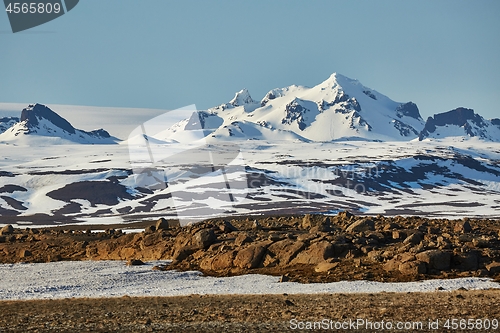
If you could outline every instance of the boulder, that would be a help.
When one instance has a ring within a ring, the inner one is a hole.
[[[499,274],[500,272],[500,262],[493,262],[487,265],[486,264],[486,268],[490,274],[494,275],[495,274]]]
[[[266,246],[262,244],[258,243],[257,244],[253,244],[239,251],[238,252],[233,262],[234,266],[244,269],[250,269],[259,267],[261,265],[263,257],[266,252]]]
[[[214,270],[218,271],[231,268],[233,267],[233,261],[235,257],[236,251],[232,250],[232,251],[218,253],[218,254],[212,257],[207,257],[203,259],[200,263],[200,268],[206,270]]]
[[[32,256],[32,252],[30,250],[26,249],[21,249],[19,253],[19,257],[22,258],[26,258]]]
[[[253,242],[252,241],[252,240],[246,232],[240,232],[236,238],[235,241],[235,246],[240,247],[245,244]]]
[[[469,252],[467,253],[460,253],[454,256],[453,259],[453,263],[455,267],[463,271],[474,271],[478,269],[478,255],[474,252]]]
[[[199,231],[193,236],[192,244],[195,248],[200,249],[208,249],[208,247],[214,243],[217,239],[215,234],[213,230],[211,229],[203,229]]]
[[[228,233],[239,230],[229,222],[225,220],[220,224],[219,229],[224,233]]]
[[[398,268],[401,273],[405,275],[412,275],[425,274],[427,270],[426,267],[425,263],[417,260],[415,261],[410,261],[399,264]]]
[[[278,260],[280,265],[287,265],[300,251],[304,249],[305,243],[301,241],[296,241],[285,239],[272,244],[268,247],[268,251],[274,255]]]
[[[370,219],[366,218],[357,221],[348,226],[346,230],[348,232],[356,233],[366,231],[374,231],[375,229],[375,223]]]
[[[130,266],[137,266],[146,264],[141,260],[137,259],[131,259],[127,261],[127,265]]]
[[[155,225],[155,230],[160,230],[169,229],[169,224],[167,220],[163,218],[159,218],[161,219],[158,219]]]
[[[307,249],[297,254],[296,258],[291,261],[291,264],[318,264],[330,258],[334,257],[334,246],[330,242],[326,241],[320,241],[310,245]]]
[[[401,265],[401,262],[396,259],[392,259],[388,261],[383,265],[383,269],[386,271],[391,272],[399,270],[399,266]]]
[[[313,226],[312,217],[310,214],[306,214],[303,219],[302,222],[302,228],[304,229],[308,229],[312,227]]]
[[[418,231],[408,236],[403,242],[403,244],[406,244],[417,245],[422,241],[424,237],[422,232]]]
[[[337,216],[338,217],[341,219],[346,220],[350,220],[353,216],[354,218],[354,215],[348,211],[342,211],[344,212],[339,212]]]
[[[451,259],[451,254],[440,250],[427,250],[416,255],[417,259],[427,264],[429,269],[446,270],[450,269]]]
[[[10,225],[6,225],[0,229],[0,235],[9,235],[13,233],[14,232],[14,228],[9,224]]]
[[[326,272],[333,270],[341,264],[338,262],[328,263],[330,262],[322,262],[315,266],[315,272],[319,273]]]
[[[460,222],[456,223],[454,227],[454,232],[457,233],[468,233],[472,231],[472,228],[470,224],[468,219],[465,219]]]

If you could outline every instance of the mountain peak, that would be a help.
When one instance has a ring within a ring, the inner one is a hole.
[[[495,120],[488,121],[478,114],[475,113],[473,109],[461,107],[447,112],[436,114],[432,117],[429,117],[422,131],[419,136],[419,141],[429,137],[434,138],[441,138],[447,136],[455,136],[478,137],[482,139],[490,140],[494,141],[498,140],[500,127],[497,126]]]
[[[18,122],[12,124],[12,121],[9,123],[11,126],[0,134],[3,140],[14,140],[24,136],[28,137],[33,135],[37,136],[54,137],[81,143],[116,143],[116,138],[110,136],[108,132],[102,129],[92,131],[88,132],[74,128],[69,122],[45,105],[36,103],[30,105],[22,110],[20,118]]]
[[[39,125],[39,121],[45,119],[49,121],[58,127],[62,129],[71,134],[75,134],[75,129],[68,121],[61,117],[56,113],[46,106],[41,104],[35,103],[37,104],[31,104],[26,108],[22,110],[20,120],[21,122],[25,121],[27,129],[30,131],[34,129]]]
[[[247,89],[243,89],[241,90],[235,94],[235,97],[228,103],[236,107],[238,106],[242,106],[248,104],[252,104],[257,103],[257,102],[253,100],[249,93]]]

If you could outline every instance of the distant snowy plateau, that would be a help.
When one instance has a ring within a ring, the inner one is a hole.
[[[117,139],[103,129],[88,132],[74,128],[69,122],[44,105],[34,104],[22,110],[21,117],[0,117],[0,224],[49,225],[56,223],[120,223],[160,217],[181,217],[184,222],[210,217],[243,214],[313,213],[334,214],[342,209],[364,214],[405,215],[458,218],[462,216],[500,218],[500,119],[486,120],[471,109],[461,108],[435,115],[424,121],[415,103],[398,103],[358,82],[335,73],[315,87],[291,86],[269,91],[261,101],[254,101],[246,89],[241,91],[229,102],[201,112],[191,107],[166,113],[137,127],[126,140]]]

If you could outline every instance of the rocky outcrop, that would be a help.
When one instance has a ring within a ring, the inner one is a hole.
[[[499,141],[500,137],[498,137],[498,125],[496,125],[498,119],[494,119],[490,121],[475,113],[474,110],[461,107],[450,111],[434,115],[434,116],[427,119],[424,129],[420,132],[419,137],[420,141],[428,137],[443,137],[456,135],[472,137],[477,137],[488,140]],[[454,126],[461,129],[457,132],[455,131],[450,132],[449,127]]]
[[[15,124],[19,122],[19,118],[15,117],[4,117],[0,118],[0,134],[2,133]]]
[[[283,281],[320,282],[359,279],[385,281],[408,281],[429,278],[474,276],[488,276],[500,278],[500,221],[471,219],[455,220],[374,216],[369,217],[355,216],[348,212],[342,212],[335,216],[310,215],[300,216],[280,216],[259,218],[215,219],[184,227],[177,226],[174,221],[163,219],[154,222],[142,233],[128,234],[112,229],[97,233],[86,231],[43,229],[30,229],[22,230],[6,226],[0,230],[0,263],[23,262],[41,262],[67,260],[171,260],[172,264],[155,266],[155,270],[199,270],[209,275],[229,275],[255,273],[283,276]]]
[[[412,102],[408,102],[408,103],[401,104],[396,110],[397,116],[400,118],[404,117],[402,116],[407,116],[420,120],[422,119],[418,108],[416,104]]]
[[[4,118],[0,119],[0,135],[4,131],[8,138],[26,135],[36,135],[58,137],[81,143],[114,143],[117,139],[110,136],[108,132],[103,129],[94,130],[89,132],[77,129],[71,125],[68,121],[46,106],[38,103],[32,104],[22,110],[20,119],[14,123],[11,121],[6,123]],[[7,128],[3,128],[7,125],[11,125]]]
[[[32,130],[37,128],[39,124],[39,120],[44,119],[48,120],[56,126],[69,133],[75,134],[75,129],[68,121],[61,117],[56,113],[49,108],[44,105],[36,103],[36,104],[30,105],[26,108],[22,110],[20,120],[21,122],[25,121],[28,129]]]

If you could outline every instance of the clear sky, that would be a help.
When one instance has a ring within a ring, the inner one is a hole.
[[[196,104],[201,110],[229,101],[239,89],[248,88],[253,98],[260,100],[270,89],[295,84],[310,86],[318,84],[334,72],[358,79],[365,85],[400,102],[414,101],[424,117],[461,106],[472,108],[487,118],[500,117],[500,0],[464,0],[374,0],[358,1],[316,0],[312,1],[276,0],[217,1],[171,0],[82,0],[71,12],[51,22],[24,32],[12,34],[6,13],[0,13],[0,103],[33,103],[170,109]]]

